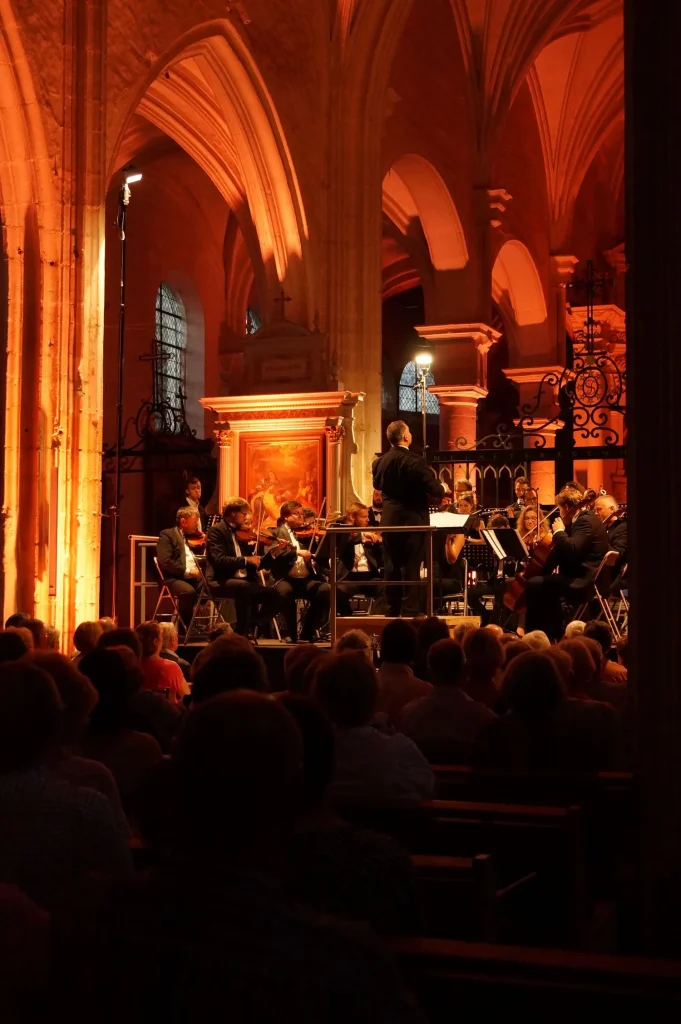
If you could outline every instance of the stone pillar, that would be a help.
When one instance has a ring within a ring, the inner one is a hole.
[[[427,390],[436,395],[440,403],[440,450],[467,448],[472,448],[477,438],[477,411],[479,401],[487,396],[487,389],[473,385],[469,386],[461,385],[434,385]]]
[[[544,448],[555,448],[555,433],[561,424],[555,419],[559,411],[558,400],[558,382],[563,372],[563,366],[539,366],[538,367],[512,368],[504,370],[504,375],[517,386],[519,393],[519,405],[520,417],[515,420],[516,425],[520,424],[525,431],[537,431],[544,440]],[[554,461],[538,462],[532,462],[530,475],[532,486],[538,489],[540,504],[553,504],[556,492],[555,465]],[[535,447],[539,437],[529,435],[525,441],[526,449]],[[524,407],[532,411],[532,422],[522,415]]]
[[[424,325],[415,328],[423,341],[434,348],[433,369],[436,385],[428,389],[439,398],[441,403],[440,422],[440,444],[442,448],[472,448],[477,440],[477,407],[479,400],[487,395],[487,355],[491,347],[500,338],[500,333],[489,326],[481,323],[460,324]]]
[[[677,4],[650,5],[649,0],[625,0],[627,254],[630,261],[627,277],[629,408],[636,412],[630,417],[628,441],[630,587],[630,686],[633,705],[631,719],[636,734],[640,772],[641,846],[643,854],[643,931],[648,950],[679,953],[681,906],[681,759],[678,753],[681,735],[681,698],[678,633],[681,616],[681,591],[675,578],[665,586],[663,569],[680,565],[681,535],[674,527],[665,533],[663,564],[650,556],[650,481],[654,481],[654,505],[672,514],[681,504],[681,475],[673,467],[681,410],[681,393],[676,383],[681,377],[681,348],[678,343],[678,282],[681,278],[681,217],[677,205],[664,200],[674,194],[681,176],[681,122],[669,114],[669,99],[681,92],[681,63],[678,58],[678,41],[681,34],[681,7]]]
[[[555,352],[548,358],[555,358],[557,362],[565,363],[566,349],[566,332],[567,328],[566,315],[566,289],[574,274],[575,268],[579,260],[575,255],[555,254],[550,257],[550,276],[548,312],[550,337],[555,340]]]
[[[238,494],[238,480],[235,479],[236,471],[233,449],[234,432],[229,428],[229,424],[222,424],[218,423],[213,432],[219,449],[218,472],[218,481],[217,485],[219,509],[220,515],[228,498]]]
[[[325,516],[330,520],[337,518],[343,513],[341,489],[342,457],[342,450],[344,441],[345,431],[342,420],[336,425],[327,425],[325,429],[327,446],[326,456],[327,474],[327,481],[326,490],[327,500]]]

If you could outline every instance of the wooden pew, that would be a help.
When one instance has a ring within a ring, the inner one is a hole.
[[[507,928],[512,915],[518,912],[523,913],[531,896],[531,889],[537,879],[536,873],[531,873],[508,886],[502,887],[491,856],[486,854],[473,857],[453,857],[438,855],[411,855],[411,861],[417,875],[426,917],[428,935],[445,938],[466,939],[496,943]]]
[[[581,815],[579,807],[544,807],[525,805],[433,800],[414,805],[345,803],[337,805],[345,819],[398,838],[410,853],[456,857],[473,857],[482,853],[491,854],[503,886],[508,886],[534,871],[537,876],[536,896],[532,914],[528,913],[525,933],[518,941],[555,943],[581,947],[586,940],[591,916]]]
[[[425,938],[393,941],[390,945],[405,981],[420,1001],[431,1024],[452,1024],[461,1019],[494,1020],[503,1011],[504,1018],[528,1021],[550,1020],[554,1024],[582,1019],[594,1020],[613,1018],[620,1013],[626,1015],[625,1019],[654,1021],[668,1019],[681,1008],[681,964],[630,957],[619,957],[559,950],[542,950]]]

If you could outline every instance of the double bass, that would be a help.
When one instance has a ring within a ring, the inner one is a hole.
[[[535,545],[531,556],[526,566],[508,585],[504,594],[503,603],[505,607],[512,611],[518,612],[524,610],[526,597],[525,591],[528,581],[534,577],[546,574],[546,564],[554,548],[554,534],[548,534]],[[563,520],[565,525],[569,524],[578,512],[592,505],[598,496],[594,490],[590,489],[585,492],[581,501],[568,510]],[[559,507],[557,505],[546,518]]]

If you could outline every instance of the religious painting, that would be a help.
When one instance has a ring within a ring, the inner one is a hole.
[[[253,509],[254,515],[257,522],[262,508],[264,527],[276,525],[280,507],[285,501],[295,500],[319,513],[322,498],[323,462],[323,436],[318,435],[311,437],[297,437],[286,440],[258,437],[241,437],[240,472],[241,493],[246,496]]]

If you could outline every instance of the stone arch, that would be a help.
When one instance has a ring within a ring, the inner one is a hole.
[[[294,317],[309,320],[314,303],[311,264],[305,258],[308,245],[308,228],[302,197],[287,140],[266,83],[237,30],[225,20],[200,25],[184,36],[158,60],[130,106],[110,164],[113,173],[126,128],[136,110],[176,141],[205,171],[235,212],[245,207],[253,224],[271,298],[284,286],[294,299],[289,310]]]
[[[527,247],[518,239],[512,239],[504,243],[497,254],[492,270],[492,298],[498,305],[507,330],[511,363],[516,365],[534,356],[545,358],[548,351],[548,316],[544,290],[535,262]]]
[[[464,231],[454,202],[447,186],[439,173],[429,161],[417,154],[406,154],[395,163],[383,180],[383,208],[405,235],[412,220],[419,218],[424,232],[433,268],[438,271],[459,270],[465,267],[469,259]]]

